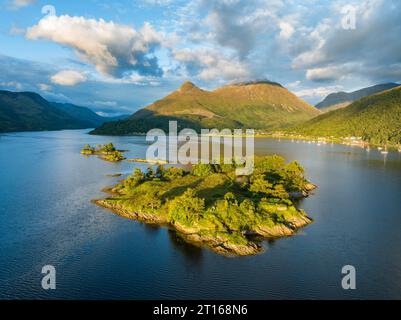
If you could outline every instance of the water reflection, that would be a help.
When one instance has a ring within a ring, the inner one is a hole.
[[[169,229],[168,231],[168,235],[171,242],[174,248],[182,254],[191,265],[198,266],[199,266],[201,261],[203,257],[203,249],[197,246],[191,244],[184,240],[182,235],[181,235],[177,232],[173,230]]]
[[[147,164],[123,162],[119,164],[107,163],[96,158],[87,159],[78,153],[85,144],[101,144],[112,142],[120,148],[129,150],[127,158],[144,158],[147,145],[143,137],[107,137],[91,136],[80,130],[72,131],[9,134],[0,137],[0,297],[39,298],[142,299],[175,298],[181,299],[300,298],[373,298],[401,298],[401,232],[401,154],[392,151],[385,157],[373,148],[369,151],[341,145],[323,145],[268,139],[255,139],[255,148],[257,155],[281,154],[288,161],[298,160],[306,169],[308,179],[319,186],[316,193],[296,204],[315,220],[295,237],[264,241],[267,252],[254,256],[239,258],[227,258],[187,243],[176,233],[164,227],[143,224],[114,215],[109,211],[93,205],[89,200],[106,196],[100,191],[103,187],[117,183],[123,177],[107,177],[112,173],[131,173],[135,166],[146,170]],[[56,265],[60,284],[56,292],[44,293],[40,286],[41,266],[51,263]],[[354,264],[358,271],[358,291],[344,292],[340,285],[341,267],[346,264]]]

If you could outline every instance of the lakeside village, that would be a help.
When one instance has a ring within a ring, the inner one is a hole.
[[[366,141],[361,137],[349,136],[351,137],[337,137],[333,136],[327,137],[320,137],[306,136],[298,134],[294,134],[279,132],[270,133],[264,132],[258,132],[256,137],[269,137],[279,139],[285,139],[290,140],[294,142],[300,143],[317,144],[318,146],[322,145],[331,144],[341,144],[349,146],[358,147],[365,149],[366,151],[370,151],[371,149],[376,148],[380,153],[384,155],[388,154],[390,150],[401,152],[401,145],[399,144],[396,146],[388,144],[380,145],[373,144]]]

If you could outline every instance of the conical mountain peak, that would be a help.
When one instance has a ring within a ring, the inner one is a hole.
[[[184,91],[188,91],[196,88],[197,89],[199,88],[193,83],[189,81],[185,81],[182,85],[179,90],[183,92]]]

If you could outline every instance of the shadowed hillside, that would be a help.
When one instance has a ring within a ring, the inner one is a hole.
[[[0,91],[0,132],[31,131],[69,129],[90,128],[92,124],[86,121],[75,118],[66,112],[55,107],[49,102],[36,93],[28,92],[18,92]]]

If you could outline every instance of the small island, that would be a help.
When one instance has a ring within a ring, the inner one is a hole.
[[[119,162],[126,159],[122,154],[125,150],[117,150],[112,143],[110,143],[103,145],[99,145],[95,148],[96,147],[92,147],[88,144],[81,150],[81,154],[88,156],[95,155],[97,155],[103,160],[111,162]]]
[[[189,173],[182,168],[172,167],[166,168],[160,165],[155,169],[151,167],[145,172],[135,168],[133,174],[116,186],[106,190],[112,195],[108,198],[94,201],[97,205],[107,208],[124,217],[141,221],[147,223],[164,225],[176,230],[183,239],[192,244],[206,246],[220,254],[239,256],[256,254],[262,251],[261,241],[266,238],[277,238],[293,235],[298,229],[311,223],[312,219],[308,217],[304,211],[296,208],[294,201],[309,194],[316,186],[308,182],[304,176],[304,170],[296,161],[285,165],[285,160],[277,155],[255,159],[254,173],[250,176],[235,176],[235,170],[237,166],[234,162],[230,165],[202,164],[194,165]]]

